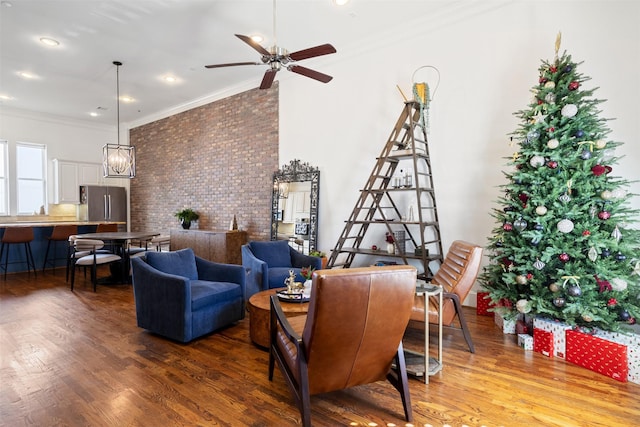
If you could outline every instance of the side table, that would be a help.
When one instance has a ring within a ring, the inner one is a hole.
[[[249,313],[250,339],[255,344],[263,348],[268,348],[270,344],[270,297],[278,291],[286,288],[280,288],[262,291],[250,296],[247,306]],[[308,314],[309,302],[281,302],[281,306],[283,311],[287,317],[291,317]]]
[[[442,333],[443,329],[442,320],[443,290],[441,286],[426,283],[422,281],[418,281],[416,288],[416,295],[424,297],[425,317],[425,334],[424,353],[420,353],[408,350],[405,350],[405,359],[408,373],[414,376],[424,376],[425,383],[429,383],[429,376],[433,375],[442,370],[443,365],[442,360]],[[428,356],[430,355],[429,347],[429,297],[438,296],[438,341],[437,358]]]

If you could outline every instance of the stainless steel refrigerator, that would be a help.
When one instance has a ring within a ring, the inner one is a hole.
[[[126,190],[124,187],[104,186],[80,186],[80,219],[88,221],[127,221],[127,207]]]

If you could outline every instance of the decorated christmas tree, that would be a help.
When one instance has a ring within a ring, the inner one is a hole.
[[[631,225],[638,220],[638,211],[630,208],[629,181],[616,177],[614,167],[618,160],[613,150],[622,143],[608,140],[607,119],[599,118],[601,101],[592,97],[596,89],[584,89],[583,84],[590,79],[578,72],[578,64],[566,53],[558,57],[560,39],[558,35],[555,58],[552,62],[543,61],[539,69],[539,82],[533,88],[533,98],[527,109],[514,113],[522,121],[512,136],[519,149],[508,161],[507,184],[501,186],[505,194],[497,199],[501,207],[494,209],[492,214],[497,222],[488,243],[490,263],[484,268],[480,278],[497,310],[507,318],[526,313],[554,318],[578,327],[617,330],[640,319],[640,231]]]

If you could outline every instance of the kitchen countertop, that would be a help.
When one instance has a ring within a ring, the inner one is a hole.
[[[40,227],[52,227],[56,225],[68,225],[89,226],[101,224],[126,224],[126,222],[106,221],[98,221],[66,220],[34,220],[30,221],[26,220],[10,220],[4,221],[0,220],[0,228],[25,226]]]

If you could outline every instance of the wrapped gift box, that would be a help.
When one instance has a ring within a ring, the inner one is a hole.
[[[598,337],[573,330],[566,330],[566,360],[593,371],[605,375],[622,382],[627,382],[628,372],[627,346]]]
[[[518,334],[518,345],[524,349],[525,350],[533,350],[534,345],[533,343],[534,341],[532,336],[527,334]]]
[[[533,350],[546,356],[550,357],[554,357],[554,340],[553,333],[542,329],[534,328],[533,343]]]
[[[488,310],[494,306],[489,297],[489,292],[478,292],[476,295],[477,299],[476,304],[476,309],[477,315],[489,316],[493,316],[493,312]]]
[[[627,380],[640,385],[640,334],[636,333],[625,333],[605,331],[598,331],[595,336],[617,343],[625,345],[627,348],[627,353],[628,371]]]
[[[557,320],[537,317],[533,319],[533,329],[541,329],[553,333],[553,356],[558,358],[565,359],[565,355],[566,339],[565,332],[571,328],[571,326]]]
[[[496,312],[494,314],[494,323],[502,329],[503,334],[514,334],[516,333],[515,329],[516,321],[515,319],[505,319],[505,316],[500,313]]]

